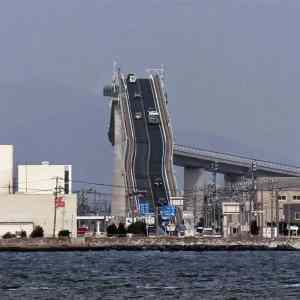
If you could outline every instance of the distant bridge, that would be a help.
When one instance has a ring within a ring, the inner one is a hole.
[[[180,145],[174,145],[174,150],[173,161],[175,165],[186,167],[201,168],[209,171],[212,170],[212,164],[216,162],[218,163],[218,172],[229,175],[238,176],[242,176],[248,173],[252,163],[256,162],[256,176],[279,176],[277,177],[285,176],[296,177],[300,176],[300,167],[293,166],[285,164],[255,159],[238,155],[225,153]]]

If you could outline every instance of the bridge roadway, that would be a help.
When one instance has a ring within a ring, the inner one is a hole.
[[[150,147],[148,135],[148,131],[147,124],[145,121],[145,113],[143,103],[140,98],[135,97],[136,93],[140,94],[140,84],[138,79],[135,83],[129,82],[129,78],[127,78],[126,82],[128,93],[128,100],[130,109],[130,113],[129,117],[131,118],[134,128],[135,134],[135,154],[133,160],[133,166],[135,179],[136,183],[136,187],[137,191],[145,191],[146,193],[145,197],[148,199],[153,199],[152,194],[151,183],[149,179],[149,165]],[[135,117],[137,113],[141,113],[141,118],[139,119]],[[154,205],[150,202],[151,206]]]
[[[153,196],[156,202],[159,201],[166,204],[168,200],[167,195],[166,181],[164,177],[164,162],[163,160],[164,156],[163,151],[165,142],[162,135],[161,130],[162,123],[156,124],[149,124],[149,122],[146,122],[148,125],[149,140],[151,145],[150,157],[149,162],[149,172],[153,194]],[[153,110],[157,110],[157,104],[154,97],[150,79],[140,79],[142,94],[143,101],[145,112]]]
[[[167,193],[167,189],[165,185],[165,180],[163,172],[164,166],[163,158],[164,140],[161,131],[161,122],[158,124],[150,124],[147,117],[148,111],[156,109],[157,105],[154,95],[150,79],[137,79],[133,82],[131,82],[128,76],[126,83],[128,94],[129,113],[128,116],[133,124],[135,137],[135,144],[134,157],[132,161],[137,192],[143,191],[144,197],[139,196],[139,203],[148,203],[150,206],[150,211],[154,212],[154,207],[158,205],[158,200],[161,203],[168,201]]]
[[[247,157],[213,151],[181,145],[174,145],[174,157],[173,155],[174,164],[179,166],[195,168],[202,168],[209,171],[212,171],[212,163],[218,162],[218,172],[231,176],[242,176],[248,174],[252,163],[254,160],[256,163],[256,176],[273,176],[284,177],[288,176],[292,177],[296,177],[300,176],[300,167],[293,166],[279,163],[255,159]]]
[[[157,104],[157,109],[160,114],[162,135],[165,141],[164,154],[164,164],[165,176],[167,183],[168,187],[169,197],[175,197],[177,190],[176,182],[174,174],[173,165],[173,146],[174,148],[173,139],[173,134],[169,116],[167,109],[167,103],[166,96],[163,90],[162,82],[158,74],[155,74],[150,76],[152,82],[153,90],[153,95],[155,96]]]

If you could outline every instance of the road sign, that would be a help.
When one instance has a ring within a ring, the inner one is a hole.
[[[176,224],[171,224],[167,225],[167,231],[170,232],[174,232],[176,228],[175,225]]]
[[[139,204],[140,208],[140,214],[142,215],[149,214],[150,212],[150,210],[149,203],[141,203]]]
[[[169,219],[175,216],[176,214],[176,207],[174,206],[169,206],[165,205],[167,206],[162,206],[160,210],[161,218],[167,220],[165,219]]]
[[[144,219],[146,224],[149,225],[154,225],[155,223],[155,217],[152,215],[148,215],[150,216],[145,216]]]

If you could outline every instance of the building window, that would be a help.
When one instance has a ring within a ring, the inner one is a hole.
[[[300,200],[300,195],[293,195],[293,200]]]
[[[300,220],[300,211],[296,211],[295,214],[295,220]]]
[[[279,195],[278,198],[278,200],[285,200],[288,198],[284,195]]]

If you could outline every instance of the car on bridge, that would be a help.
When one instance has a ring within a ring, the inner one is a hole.
[[[158,177],[154,178],[154,185],[157,187],[164,185],[163,184],[162,178],[161,177]]]
[[[134,95],[134,99],[138,99],[142,97],[140,93],[139,92],[135,92]]]
[[[137,120],[139,120],[143,118],[142,112],[136,112],[134,118]]]
[[[148,123],[151,124],[159,124],[160,118],[160,116],[158,112],[154,109],[149,109],[147,114],[148,118]]]
[[[137,78],[136,78],[135,74],[128,74],[127,81],[128,79],[129,83],[135,83]]]

